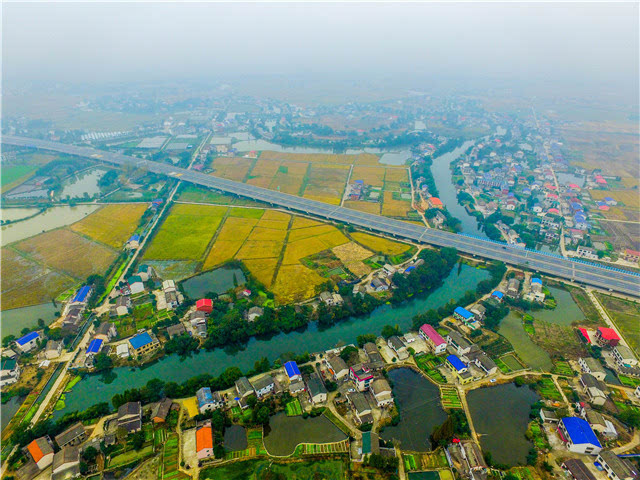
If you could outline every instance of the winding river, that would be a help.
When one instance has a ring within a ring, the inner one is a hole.
[[[203,351],[183,360],[176,355],[167,356],[157,362],[142,368],[120,367],[113,370],[115,377],[110,383],[103,383],[101,375],[90,375],[77,384],[66,396],[66,407],[56,412],[56,416],[75,410],[83,410],[94,404],[104,401],[110,402],[112,396],[129,388],[140,387],[152,378],[159,378],[167,382],[171,381],[180,382],[199,374],[208,373],[212,375],[218,375],[228,367],[236,366],[245,371],[252,368],[256,360],[266,356],[271,362],[284,354],[322,351],[341,345],[355,342],[357,336],[364,333],[379,333],[385,324],[397,325],[406,331],[411,325],[413,316],[432,308],[438,308],[452,299],[459,299],[467,290],[474,289],[477,283],[489,277],[487,271],[463,265],[460,272],[456,266],[440,287],[428,295],[415,298],[396,307],[389,305],[380,306],[368,316],[348,319],[328,329],[319,330],[315,323],[310,324],[306,330],[277,335],[269,339],[250,339],[244,350],[232,352],[218,349],[209,352]]]

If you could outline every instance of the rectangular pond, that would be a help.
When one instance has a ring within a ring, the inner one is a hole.
[[[210,292],[214,292],[218,294],[222,294],[235,287],[244,284],[246,279],[241,269],[235,268],[219,268],[192,277],[182,282],[182,286],[186,295],[193,299],[197,299],[205,297]]]

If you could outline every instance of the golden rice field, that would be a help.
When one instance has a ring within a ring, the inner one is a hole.
[[[338,165],[312,165],[309,175],[309,180],[303,194],[303,197],[331,204],[338,205],[342,199],[350,167]]]
[[[310,298],[316,295],[317,286],[327,281],[314,271],[300,264],[296,265],[282,265],[279,270],[275,281],[272,286],[272,290],[279,300],[284,303],[300,301]]]
[[[278,263],[278,258],[263,258],[261,259],[255,259],[243,260],[243,262],[252,274],[257,280],[268,288],[271,287],[272,282]]]
[[[20,242],[13,246],[17,250],[36,261],[44,264],[50,268],[67,274],[78,279],[84,279],[92,274],[102,274],[117,256],[115,251],[100,244],[93,242],[78,234],[65,228],[44,233]]]
[[[361,277],[371,272],[371,269],[361,261],[374,255],[373,253],[355,242],[350,242],[332,248],[332,251],[337,258],[354,274]]]
[[[26,258],[10,248],[3,248],[1,252],[1,260],[0,293],[2,300],[2,310],[5,310],[44,303],[49,301],[78,282],[69,276],[52,270]]]
[[[340,164],[345,165],[359,164],[364,165],[375,165],[379,164],[379,158],[377,155],[365,153],[352,155],[342,154],[329,154],[322,153],[306,154],[285,152],[263,151],[260,156],[260,159],[271,160],[287,160],[310,163]]]
[[[176,204],[172,208],[144,255],[144,259],[157,260],[200,260],[203,256],[224,215],[227,211],[227,207],[180,204]]]
[[[292,242],[303,239],[313,237],[335,231],[339,233],[332,225],[326,224],[319,224],[319,225],[306,228],[300,228],[292,230],[289,234],[288,241]]]
[[[610,197],[617,201],[619,204],[621,203],[630,208],[636,209],[640,209],[640,195],[638,191],[632,190],[592,190],[589,192],[594,201],[600,201],[606,197]]]
[[[384,167],[374,166],[368,166],[356,165],[353,169],[351,176],[350,183],[352,183],[358,180],[362,180],[367,185],[369,185],[382,188],[384,184],[385,174],[386,169]]]
[[[383,196],[382,211],[382,215],[392,217],[406,217],[407,213],[411,211],[411,204],[409,201],[401,200],[397,200],[393,198],[393,193],[389,191],[385,191]]]
[[[122,247],[125,243],[135,231],[142,215],[149,206],[146,204],[120,204],[105,206],[69,227],[74,231],[86,235],[92,239],[118,249]]]
[[[294,195],[298,195],[301,189],[308,169],[308,165],[294,162],[281,162],[269,185],[270,189],[275,190]]]
[[[403,243],[394,241],[381,237],[376,236],[361,232],[355,232],[350,234],[353,239],[364,247],[373,251],[383,253],[381,254],[392,256],[400,254],[410,249],[410,245]]]
[[[210,167],[214,170],[212,175],[231,180],[243,182],[254,160],[241,157],[218,157],[213,160]]]
[[[408,170],[405,168],[386,168],[385,182],[397,182],[408,183],[409,179]]]
[[[353,201],[346,200],[343,205],[344,207],[363,212],[375,214],[380,214],[381,206],[379,202]]]
[[[266,210],[264,214],[261,218],[258,226],[261,227],[277,229],[287,229],[292,216],[286,213],[274,210]]]
[[[318,221],[305,217],[299,216],[295,216],[291,228],[293,230],[303,228],[319,226],[324,224]]]

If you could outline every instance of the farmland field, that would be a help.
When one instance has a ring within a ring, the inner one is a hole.
[[[405,252],[411,248],[411,246],[407,244],[386,239],[386,238],[376,236],[361,232],[354,232],[349,235],[357,242],[372,251],[381,253],[381,254],[394,256]]]
[[[640,306],[635,302],[630,301],[602,294],[596,293],[597,298],[607,312],[618,328],[631,349],[633,349],[636,355],[640,355],[640,329],[637,328],[640,323]]]
[[[346,463],[341,460],[319,460],[315,461],[307,460],[303,462],[289,463],[281,463],[271,460],[247,460],[249,461],[236,462],[217,467],[204,468],[201,472],[200,478],[204,480],[260,480],[275,479],[300,480],[329,479],[343,479],[347,473]]]
[[[63,291],[78,283],[73,278],[40,265],[22,256],[10,248],[3,248],[1,255],[1,265],[2,275],[0,275],[2,303],[3,310],[39,304],[49,301]]]
[[[351,177],[351,182],[354,182],[358,180],[362,180],[364,184],[376,187],[383,188],[386,170],[384,167],[372,166],[366,166],[358,165],[354,167]]]
[[[412,210],[410,201],[402,200],[395,199],[393,192],[385,191],[383,196],[382,211],[382,215],[392,217],[400,217],[404,218],[407,217],[407,213]]]
[[[260,159],[273,160],[286,160],[310,163],[353,165],[351,164],[367,165],[379,165],[379,159],[378,155],[365,153],[352,155],[340,154],[316,153],[310,154],[268,151],[263,151],[260,156]]]
[[[148,204],[121,204],[117,205],[109,205],[102,208],[69,227],[74,231],[85,235],[94,240],[119,249],[130,237],[135,232],[139,221],[144,211],[148,208]]]
[[[300,301],[312,297],[316,295],[316,287],[321,284],[326,280],[314,271],[302,265],[283,265],[279,270],[275,281],[272,288],[274,294],[284,302]]]
[[[350,242],[345,244],[334,247],[332,251],[341,262],[354,274],[358,276],[363,276],[368,274],[372,270],[361,261],[373,255],[373,253],[354,242]]]
[[[150,246],[144,254],[144,259],[170,260],[200,260],[227,210],[227,207],[177,204],[172,207],[170,212],[152,241]]]
[[[357,201],[346,200],[343,205],[344,207],[363,212],[368,213],[376,214],[380,215],[381,205],[379,202]]]
[[[64,228],[44,233],[23,241],[15,245],[16,249],[37,261],[45,264],[51,268],[64,272],[76,278],[83,279],[92,274],[103,274],[107,268],[115,259],[117,255],[113,250],[91,241],[70,230]]]
[[[254,160],[241,157],[218,157],[213,160],[210,167],[214,170],[212,175],[231,180],[242,182],[245,178]]]
[[[630,208],[636,209],[636,210],[640,208],[640,199],[637,190],[591,190],[589,193],[594,200],[599,201],[606,197],[610,197],[617,201],[618,203]]]
[[[308,184],[306,185],[303,196],[310,199],[320,201],[331,204],[338,205],[341,201],[346,184],[346,182],[349,171],[348,167],[339,165],[325,165],[327,166],[312,165],[310,171]]]
[[[0,178],[0,186],[4,188],[8,186],[17,186],[23,178],[26,180],[30,174],[38,168],[36,165],[22,164],[12,165],[3,166]]]

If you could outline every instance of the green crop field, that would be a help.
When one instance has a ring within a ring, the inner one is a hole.
[[[438,383],[446,383],[446,378],[442,375],[438,369],[438,367],[442,362],[439,358],[432,355],[419,355],[414,358],[419,368],[428,376],[433,380]]]
[[[344,479],[347,472],[346,462],[342,460],[324,460],[289,463],[282,463],[269,460],[252,460],[248,461],[236,462],[218,467],[212,467],[201,470],[200,479],[219,480],[262,480],[280,478],[291,480]]]
[[[3,166],[2,170],[2,174],[0,176],[0,186],[4,187],[11,184],[15,183],[17,184],[12,186],[18,186],[18,180],[20,180],[24,177],[26,177],[32,172],[39,167],[36,165],[29,165],[22,164],[18,165],[13,165]]]
[[[536,385],[536,389],[539,394],[544,398],[551,400],[559,401],[562,400],[562,396],[556,387],[552,379],[548,377],[541,377],[538,381]]]
[[[568,376],[568,377],[573,376],[573,370],[568,362],[564,361],[557,360],[556,362],[555,360],[555,367],[553,373],[555,373],[559,375]]]
[[[445,386],[440,387],[442,402],[442,406],[445,408],[462,409],[462,403],[457,390],[455,387]]]
[[[501,356],[499,360],[503,363],[512,371],[518,371],[524,369],[525,367],[517,358],[516,356],[512,354]]]
[[[287,403],[285,409],[286,407],[286,412],[287,416],[298,416],[302,415],[302,408],[300,402],[296,397],[295,399]]]
[[[207,247],[227,210],[227,207],[176,204],[172,207],[170,212],[152,241],[150,246],[144,254],[144,259],[161,260],[199,260],[203,257]]]

